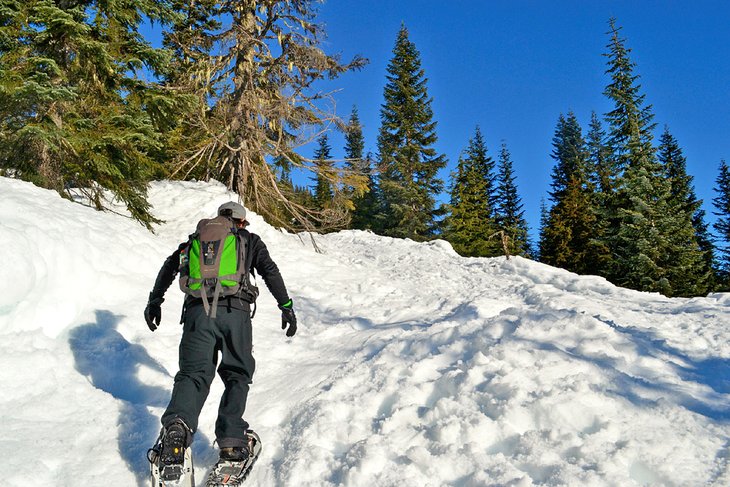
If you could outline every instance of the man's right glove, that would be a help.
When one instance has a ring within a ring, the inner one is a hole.
[[[146,322],[148,326],[151,331],[155,331],[160,324],[161,320],[161,304],[165,300],[162,298],[154,298],[154,300],[151,296],[144,311],[144,317]]]
[[[279,308],[282,312],[282,329],[286,329],[286,337],[293,337],[297,330],[297,321],[296,316],[293,309],[293,303],[291,299],[286,303],[278,305]],[[287,330],[287,323],[289,325]]]

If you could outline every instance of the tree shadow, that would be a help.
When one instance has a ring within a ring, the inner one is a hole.
[[[593,318],[609,326],[629,339],[637,348],[637,352],[640,356],[653,357],[671,366],[680,380],[705,385],[712,390],[700,395],[694,395],[681,385],[673,382],[646,378],[623,372],[617,359],[603,356],[589,356],[574,348],[563,349],[554,344],[528,339],[521,339],[531,343],[535,348],[568,354],[572,358],[592,363],[612,374],[616,388],[616,392],[640,407],[647,407],[656,403],[653,398],[642,395],[641,390],[650,390],[658,392],[663,396],[688,410],[704,416],[712,420],[724,422],[730,421],[730,395],[730,359],[717,358],[695,359],[668,344],[648,331],[622,326],[610,320],[594,315]]]
[[[72,330],[69,337],[69,344],[75,359],[75,367],[78,372],[88,378],[94,387],[106,392],[123,403],[120,411],[118,437],[119,449],[124,460],[135,475],[139,485],[147,485],[149,481],[149,464],[146,458],[146,451],[155,442],[160,430],[159,418],[149,412],[148,407],[166,407],[171,392],[164,387],[151,386],[141,381],[137,375],[140,366],[144,366],[168,376],[172,385],[172,375],[140,345],[128,342],[116,329],[123,316],[104,310],[96,310],[96,322],[80,325]],[[199,441],[198,444],[207,445],[207,441]]]
[[[699,383],[708,387],[714,392],[703,398],[693,397],[682,391],[674,390],[675,394],[681,398],[682,405],[688,409],[714,420],[730,421],[730,409],[727,405],[730,401],[730,359],[713,357],[702,359],[696,359],[677,349],[667,344],[666,340],[658,338],[649,331],[619,325],[612,321],[594,315],[594,318],[610,326],[615,330],[629,337],[636,346],[639,354],[666,360],[665,356],[674,359],[668,362],[683,381]]]

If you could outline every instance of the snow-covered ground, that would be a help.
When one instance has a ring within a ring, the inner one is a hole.
[[[351,230],[317,238],[323,253],[315,253],[308,239],[277,231],[253,214],[250,229],[262,236],[282,272],[295,304],[301,328],[293,339],[285,338],[273,298],[263,289],[254,323],[254,351],[258,364],[246,417],[263,439],[264,450],[248,482],[260,486],[531,486],[730,485],[730,294],[676,300],[615,287],[601,278],[580,276],[520,258],[462,259],[445,242],[415,243]],[[233,198],[220,184],[163,182],[152,185],[150,193],[155,215],[166,221],[152,234],[124,216],[98,212],[22,182],[0,177],[0,419],[3,429],[0,451],[1,485],[106,486],[146,485],[148,466],[144,454],[157,436],[176,370],[182,296],[174,285],[167,293],[161,329],[151,334],[141,316],[160,264],[201,218],[213,215],[218,205]],[[194,448],[198,485],[218,455],[212,438],[221,382],[217,380],[202,414]]]

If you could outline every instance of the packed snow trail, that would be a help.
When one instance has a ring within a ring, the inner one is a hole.
[[[728,462],[730,439],[730,294],[714,294],[706,298],[676,299],[617,288],[601,278],[577,275],[520,258],[462,259],[443,241],[419,244],[352,230],[316,237],[323,254],[314,252],[308,238],[277,231],[252,214],[250,229],[263,237],[287,284],[301,325],[295,338],[287,339],[281,329],[278,309],[263,285],[254,324],[254,352],[258,363],[245,416],[266,445],[248,481],[259,486],[710,485],[730,485]],[[222,202],[234,198],[220,184],[163,182],[152,185],[150,195],[155,215],[165,221],[152,235],[125,217],[97,212],[21,182],[0,178],[0,244],[8,253],[8,275],[0,289],[0,368],[6,393],[0,397],[0,419],[8,430],[0,447],[0,469],[8,486],[25,485],[24,465],[34,463],[34,480],[47,485],[145,485],[147,468],[144,452],[156,438],[176,370],[182,296],[173,283],[165,298],[162,328],[151,334],[140,315],[162,261],[193,228],[198,219],[211,216]],[[194,447],[197,478],[201,480],[218,455],[211,441],[222,384],[216,380],[204,409]]]

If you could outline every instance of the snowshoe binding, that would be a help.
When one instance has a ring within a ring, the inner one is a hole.
[[[190,446],[191,432],[184,422],[176,420],[161,431],[160,436],[155,446],[147,452],[151,467],[152,487],[194,487],[194,478],[192,454]]]
[[[260,454],[262,448],[259,436],[252,430],[247,431],[248,442],[247,446],[236,448],[222,448],[220,452],[220,458],[209,474],[206,483],[206,487],[233,487],[242,485],[244,481],[250,473],[255,462]]]

